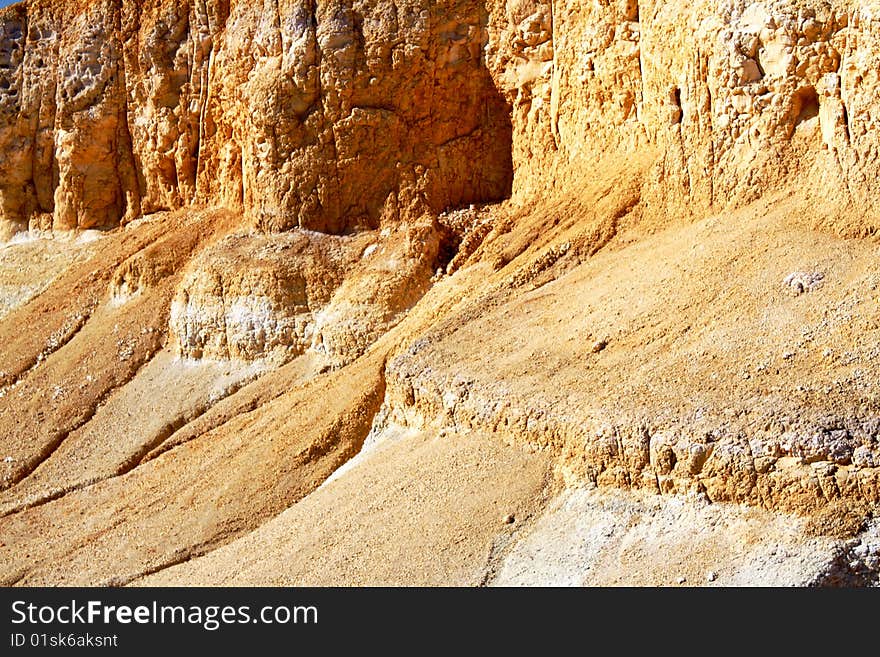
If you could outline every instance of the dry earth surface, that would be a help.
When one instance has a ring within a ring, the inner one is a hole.
[[[877,94],[880,84],[880,3],[806,0],[725,1],[356,0],[244,2],[239,0],[30,0],[0,11],[0,579],[4,585],[880,585],[880,309]]]

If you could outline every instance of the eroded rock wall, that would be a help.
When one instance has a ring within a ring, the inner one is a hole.
[[[418,217],[424,211],[438,212],[447,206],[505,197],[509,189],[511,172],[509,112],[482,60],[484,10],[479,2],[371,2],[294,2],[240,3],[233,9],[224,40],[217,52],[214,102],[209,107],[207,121],[220,137],[204,146],[205,201],[217,194],[229,200],[239,192],[244,208],[257,226],[271,231],[298,226],[329,232],[375,227],[383,220]],[[240,178],[234,172],[238,157],[242,161]],[[215,192],[207,182],[207,177],[219,182]],[[230,152],[229,137],[238,146]]]
[[[121,63],[120,9],[110,0],[82,5],[37,1],[9,8],[1,14],[3,41],[0,47],[0,113],[4,117],[0,127],[0,191],[3,231],[8,234],[33,222],[39,227],[72,228],[112,227],[124,219],[137,216],[136,187],[127,120],[124,69]]]
[[[793,2],[789,0],[672,3],[653,0],[604,0],[596,2],[510,0],[495,3],[486,60],[513,110],[515,178],[514,193],[524,200],[554,188],[577,185],[610,158],[628,158],[647,151],[658,158],[642,193],[648,216],[662,222],[671,217],[696,217],[731,206],[739,206],[787,185],[806,192],[812,202],[813,222],[844,234],[873,234],[880,222],[871,182],[878,174],[875,152],[878,144],[872,107],[877,87],[880,26],[876,2]]]
[[[423,0],[350,2],[188,0],[172,3],[155,0],[107,0],[90,4],[34,0],[3,11],[0,148],[4,154],[0,195],[6,233],[35,221],[40,227],[79,228],[114,225],[147,214],[197,203],[242,209],[250,225],[271,231],[300,227],[341,234],[476,201],[500,200],[509,193],[512,172],[510,113],[482,58],[487,12],[479,1],[428,3]]]
[[[654,0],[484,0],[368,0],[239,2],[234,0],[105,0],[93,4],[32,0],[1,12],[0,126],[2,222],[7,233],[32,221],[61,228],[107,226],[147,213],[199,203],[242,209],[250,225],[272,232],[298,226],[338,234],[513,194],[521,200],[577,183],[610,158],[649,153],[658,160],[645,185],[644,201],[655,217],[690,216],[749,201],[784,184],[799,184],[814,196],[816,220],[846,234],[872,233],[879,221],[869,182],[877,175],[874,109],[880,34],[877,2],[779,0],[673,3]]]

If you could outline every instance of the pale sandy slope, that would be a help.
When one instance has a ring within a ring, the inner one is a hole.
[[[100,262],[88,262],[68,288],[51,288],[16,316],[35,328],[28,334],[0,322],[4,337],[16,350],[2,353],[3,369],[21,378],[0,404],[9,471],[22,479],[7,491],[7,514],[0,519],[0,573],[5,584],[489,584],[648,583],[797,584],[832,581],[850,562],[870,564],[878,541],[864,531],[871,511],[869,479],[857,479],[861,501],[827,487],[856,466],[787,457],[758,474],[755,461],[712,457],[694,474],[685,460],[670,464],[666,496],[610,492],[627,483],[615,452],[591,427],[596,419],[624,431],[645,426],[686,439],[728,435],[779,436],[830,420],[861,421],[876,415],[878,307],[875,241],[836,239],[803,226],[794,203],[783,199],[648,235],[631,216],[593,240],[585,216],[601,228],[616,204],[611,197],[605,210],[554,206],[492,235],[471,266],[440,280],[404,321],[355,364],[320,374],[296,361],[191,416],[183,400],[162,403],[162,334],[141,331],[163,325],[172,280],[121,308],[89,307],[90,293],[106,300],[108,280],[119,262],[158,238],[144,229],[107,237]],[[122,456],[153,446],[151,437],[131,431],[158,413],[157,404],[190,422],[124,474],[114,474]],[[87,310],[86,324],[29,372],[27,353],[38,353],[64,318],[58,307]],[[14,491],[39,491],[41,466],[75,489],[22,509]],[[792,271],[822,272],[822,286],[796,295],[783,282]],[[748,506],[707,504],[707,495],[756,491]],[[180,225],[164,237],[190,244],[192,232],[220,230],[207,223]],[[97,380],[52,400],[55,381],[82,381],[88,372]],[[358,453],[371,433],[371,450],[327,485],[325,480]],[[686,490],[703,475],[705,492],[672,497],[676,486]],[[73,431],[39,459],[60,425]],[[776,497],[761,497],[760,481],[776,482]],[[110,441],[114,425],[123,437],[102,449],[88,437]],[[199,383],[187,396],[199,404],[208,392]],[[120,351],[120,338],[134,339],[132,357]],[[787,506],[806,514],[801,520],[781,512]],[[103,481],[80,486],[90,471]],[[19,464],[39,461],[32,475]],[[604,488],[582,492],[595,479]],[[89,461],[76,467],[79,452]]]
[[[391,426],[380,439],[386,441],[345,472],[257,530],[212,553],[133,582],[137,585],[330,586],[368,585],[619,586],[800,586],[822,580],[848,548],[846,539],[809,535],[806,519],[743,506],[716,504],[678,496],[668,497],[611,490],[572,488],[560,491],[548,487],[548,460],[484,435],[456,436],[406,432]],[[878,542],[880,531],[864,540]]]
[[[167,570],[139,582],[151,585],[200,582],[221,585],[478,585],[484,580],[488,566],[542,506],[549,482],[548,460],[502,444],[488,436],[444,437],[410,434],[394,437],[345,474],[316,491],[271,522],[237,542],[204,558]]]
[[[73,235],[53,237],[51,235],[27,236],[0,243],[0,318],[29,301],[47,288],[55,278],[75,263],[93,255],[99,244],[100,232],[88,231],[78,236]]]
[[[368,451],[358,463],[256,531],[211,554],[139,580],[138,584],[415,584],[580,585],[800,585],[841,581],[849,563],[877,565],[877,529],[857,539],[871,503],[833,498],[805,518],[752,505],[709,503],[705,493],[659,496],[646,492],[583,488],[583,459],[590,465],[589,444],[576,448],[542,432],[541,422],[521,423],[522,414],[537,411],[563,422],[596,418],[605,423],[649,422],[654,429],[713,431],[764,424],[768,413],[796,428],[826,418],[868,416],[872,413],[878,307],[874,242],[837,239],[806,229],[787,202],[757,206],[630,242],[622,241],[579,266],[570,263],[533,290],[527,282],[517,294],[471,292],[388,366],[393,375],[385,398],[395,416],[425,430],[387,428],[388,443]],[[793,458],[766,473],[783,483],[775,507],[812,508],[803,501],[823,494],[813,466]],[[823,285],[801,295],[784,284],[790,272],[822,272]],[[547,489],[537,466],[550,458],[562,479]],[[399,389],[402,370],[417,392],[410,406]],[[503,270],[483,289],[503,289],[510,274]],[[678,472],[673,479],[686,488],[693,479]],[[734,492],[740,484],[733,469],[726,478]],[[604,351],[592,353],[599,338],[609,339]]]

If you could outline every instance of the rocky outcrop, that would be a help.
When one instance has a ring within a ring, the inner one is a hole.
[[[185,358],[233,359],[247,361],[268,358],[280,363],[310,350],[336,365],[346,364],[363,353],[367,347],[396,324],[428,288],[440,245],[435,231],[430,225],[385,232],[362,232],[352,236],[333,236],[299,230],[283,235],[258,237],[232,236],[193,261],[172,305],[170,323],[178,354]]]
[[[614,576],[614,551],[654,567],[633,544],[655,535],[679,509],[728,503],[764,508],[766,523],[735,523],[730,547],[770,527],[786,541],[807,531],[841,536],[800,546],[826,556],[787,582],[876,583],[876,509],[880,499],[880,298],[874,245],[880,214],[870,183],[877,178],[878,0],[696,0],[685,4],[651,0],[257,0],[30,0],[0,11],[0,189],[1,291],[0,434],[4,434],[0,507],[2,582],[128,582],[186,561],[249,533],[278,547],[314,519],[318,546],[336,545],[349,582],[397,577],[402,565],[374,545],[410,555],[399,536],[462,535],[483,537],[467,546],[426,550],[420,567],[447,578],[453,564],[480,563],[461,582],[524,581],[545,539],[508,551],[557,489],[627,488],[638,512],[655,518],[638,527],[601,493],[547,517],[548,527],[581,541],[568,527],[581,516],[603,559],[580,561],[579,582],[599,562],[611,569],[594,582],[636,581]],[[667,546],[688,545],[698,524],[706,547],[728,532],[715,510],[686,517]],[[618,539],[593,534],[613,514]],[[768,541],[760,553],[767,569],[781,557]],[[674,558],[658,581],[683,581]],[[704,561],[686,576],[717,580]],[[289,508],[293,524],[263,524]],[[791,533],[784,511],[806,517]],[[554,577],[572,572],[564,558]]]
[[[844,233],[871,233],[879,222],[869,183],[877,173],[873,108],[880,32],[871,3],[752,1],[673,3],[627,0],[590,4],[533,0],[426,2],[267,2],[110,0],[88,5],[33,0],[3,11],[0,149],[3,153],[0,215],[6,234],[29,223],[65,228],[117,225],[141,214],[198,203],[242,209],[250,225],[272,232],[298,226],[333,233],[372,227],[459,205],[575,185],[605,158],[650,152],[657,158],[643,195],[654,216],[693,215],[750,201],[785,181],[798,180],[815,193],[817,219]]]
[[[275,351],[295,356],[301,354],[310,346],[314,331],[314,313],[326,304],[341,281],[344,271],[354,265],[367,247],[369,236],[351,238],[296,233],[275,238],[230,237],[193,263],[172,304],[171,325],[181,357],[196,358],[251,360],[269,355]]]
[[[526,442],[560,457],[561,475],[572,483],[587,481],[596,486],[643,490],[662,495],[696,495],[710,502],[732,502],[808,514],[829,504],[875,506],[880,503],[880,435],[878,418],[845,418],[830,416],[816,420],[809,412],[803,418],[777,417],[762,406],[754,413],[769,425],[767,429],[716,418],[707,421],[690,418],[673,420],[645,413],[591,412],[550,401],[533,387],[527,400],[510,393],[511,384],[478,382],[463,372],[439,374],[439,367],[420,364],[419,352],[425,344],[418,343],[389,363],[387,404],[392,421],[415,429],[498,434],[513,442]]]
[[[197,203],[242,209],[249,223],[269,232],[299,227],[339,234],[475,201],[500,199],[509,194],[511,171],[509,110],[485,67],[482,53],[485,13],[478,2],[448,3],[441,8],[422,2],[266,2],[107,0],[87,5],[34,0],[3,11],[0,149],[4,155],[1,220],[6,232],[32,224],[60,229],[115,226],[141,215]]]

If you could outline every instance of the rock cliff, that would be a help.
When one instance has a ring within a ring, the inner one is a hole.
[[[358,3],[189,1],[178,3],[109,0],[101,3],[47,2],[21,4],[3,12],[2,149],[4,155],[2,220],[7,230],[33,223],[58,229],[116,226],[146,214],[204,203],[242,209],[249,224],[267,232],[299,227],[339,234],[478,201],[499,200],[509,193],[511,173],[509,110],[483,61],[486,12],[481,3],[371,2]]]
[[[880,304],[876,261],[880,39],[880,2],[765,0],[666,2],[655,0],[180,0],[29,0],[0,11],[0,436],[0,579],[5,583],[409,583],[676,582],[680,561],[622,576],[620,568],[657,549],[657,530],[698,569],[727,558],[720,583],[862,584],[880,582],[876,514],[880,498]],[[748,549],[711,547],[725,531],[742,538]],[[570,546],[547,562],[535,557],[550,543]],[[404,570],[384,550],[413,555]],[[706,545],[686,546],[695,526]]]
[[[2,169],[0,219],[6,233],[32,225],[59,228],[113,227],[145,214],[202,204],[241,209],[249,225],[268,232],[300,227],[340,234],[472,203],[524,196],[576,183],[609,154],[655,153],[642,202],[658,216],[674,212],[696,217],[713,209],[743,204],[786,182],[810,187],[821,220],[846,233],[869,233],[877,227],[877,210],[869,186],[877,171],[873,109],[878,53],[876,8],[871,3],[747,1],[677,3],[625,0],[590,3],[526,1],[271,2],[107,0],[97,3],[31,1],[2,11],[0,93]]]

